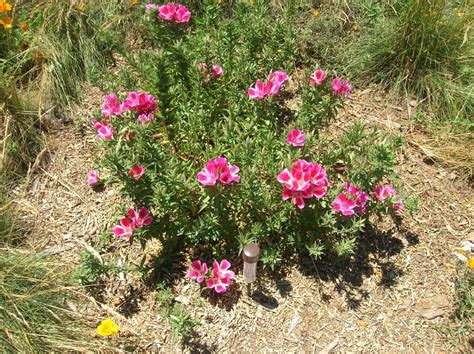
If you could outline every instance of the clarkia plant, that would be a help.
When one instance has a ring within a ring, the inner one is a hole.
[[[230,259],[248,242],[258,242],[262,250],[262,262],[276,266],[284,253],[299,252],[313,254],[319,249],[346,256],[355,251],[357,238],[373,214],[379,215],[399,213],[406,197],[394,172],[397,163],[395,151],[401,144],[399,139],[362,124],[347,127],[337,138],[328,139],[321,132],[351,96],[353,90],[349,81],[321,68],[311,68],[293,93],[286,90],[289,82],[296,79],[291,70],[294,59],[291,32],[282,33],[259,19],[257,10],[238,5],[239,23],[245,23],[245,30],[229,22],[224,26],[214,22],[219,10],[217,6],[185,27],[178,25],[187,12],[174,3],[146,7],[148,14],[143,21],[157,25],[150,28],[163,51],[141,51],[128,58],[130,69],[123,68],[121,87],[104,97],[103,107],[98,107],[92,122],[98,143],[103,148],[104,158],[95,168],[90,184],[100,175],[105,185],[117,183],[133,208],[122,208],[114,222],[113,234],[116,241],[139,239],[142,244],[151,238],[160,239],[165,252],[173,253],[187,248],[212,259]],[[234,276],[227,261],[213,264],[212,268],[197,260],[187,275],[217,292],[225,292]],[[288,109],[286,99],[293,95],[299,96],[301,103],[297,109]],[[263,43],[261,50],[254,43]]]

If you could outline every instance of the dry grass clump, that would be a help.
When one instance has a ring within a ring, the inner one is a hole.
[[[48,258],[17,251],[13,251],[7,248],[0,251],[0,346],[6,353],[21,352],[35,353],[48,352],[81,351],[92,351],[100,347],[100,343],[92,337],[93,330],[89,319],[77,313],[67,306],[68,301],[72,303],[73,288],[69,284],[71,277],[66,268]]]
[[[431,159],[441,164],[450,170],[457,173],[462,180],[472,180],[474,177],[474,135],[472,131],[461,132],[457,131],[438,128],[434,128],[426,134],[418,132],[413,132],[408,138],[410,142],[418,147]]]

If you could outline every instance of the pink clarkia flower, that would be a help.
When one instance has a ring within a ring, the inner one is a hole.
[[[159,13],[159,17],[164,20],[173,20],[176,12],[176,7],[174,3],[168,3],[166,4],[161,6],[160,5],[158,9]]]
[[[208,161],[204,169],[197,174],[197,180],[205,186],[211,186],[215,185],[218,181],[226,185],[236,182],[240,181],[239,171],[239,167],[236,165],[227,165],[227,158],[220,157]]]
[[[299,160],[293,164],[292,170],[285,169],[277,176],[277,180],[282,183],[285,188],[282,195],[283,200],[292,199],[293,203],[301,209],[305,206],[304,199],[308,199],[314,197],[320,199],[327,194],[327,188],[329,185],[326,172],[318,163],[311,163],[304,160]]]
[[[151,121],[154,117],[153,113],[148,113],[150,114],[140,114],[137,119],[141,122],[143,123],[147,123]]]
[[[211,289],[212,287],[218,293],[224,293],[231,284],[235,276],[235,272],[228,270],[231,266],[230,262],[224,259],[220,264],[216,261],[213,262],[212,277],[207,280],[207,287]]]
[[[287,73],[285,72],[279,71],[275,71],[277,72],[273,72],[268,75],[268,80],[269,80],[275,83],[276,85],[281,86],[288,78],[289,77]]]
[[[191,13],[186,6],[179,4],[178,4],[176,8],[176,10],[174,14],[174,19],[176,23],[188,23],[191,17]]]
[[[312,83],[318,85],[322,85],[326,78],[326,75],[324,71],[320,70],[316,70],[313,74],[309,79],[310,83]]]
[[[393,188],[391,184],[379,184],[375,189],[375,193],[376,199],[382,202],[386,200],[390,200],[395,196],[397,195],[397,191]],[[394,201],[391,207],[396,210],[404,209],[403,208],[404,206],[403,201],[400,197],[398,200]]]
[[[364,214],[366,209],[366,204],[369,199],[369,197],[368,193],[362,191],[358,188],[356,186],[352,185],[348,182],[343,183],[343,188],[351,194],[356,203],[356,206],[355,211],[359,214]]]
[[[110,116],[121,115],[122,113],[122,106],[117,97],[115,94],[111,94],[104,96],[104,99],[105,103],[102,108],[102,113],[105,118],[109,118]]]
[[[133,208],[129,209],[127,214],[129,218],[132,222],[137,228],[142,228],[149,225],[153,222],[153,218],[150,214],[149,216],[149,211],[145,208],[141,208],[137,211]]]
[[[141,114],[148,114],[158,109],[157,103],[158,101],[153,95],[143,92],[129,92],[127,97],[123,103],[123,108],[139,112]]]
[[[148,14],[152,11],[158,9],[158,5],[153,3],[148,3],[145,8],[146,15],[147,14]]]
[[[288,144],[289,144],[295,147],[300,147],[304,146],[305,135],[299,130],[298,129],[294,129],[288,134],[287,139]]]
[[[288,74],[285,72],[280,71],[276,71],[276,72],[271,73],[268,75],[269,83],[271,82],[273,84],[269,86],[267,95],[271,96],[273,95],[277,95],[279,92],[283,83],[288,79]]]
[[[100,178],[98,174],[95,170],[91,170],[87,172],[89,173],[88,174],[87,183],[90,186],[92,186],[96,184],[100,181]]]
[[[332,204],[334,212],[338,212],[345,216],[351,216],[355,214],[354,208],[355,209],[357,205],[357,204],[354,200],[350,199],[346,194],[339,194],[333,202]]]
[[[375,193],[376,199],[380,201],[384,201],[388,198],[389,199],[394,196],[397,195],[397,191],[393,188],[391,184],[387,184],[383,185],[384,184],[379,184],[375,189]]]
[[[141,166],[133,166],[129,172],[129,176],[134,178],[137,181],[139,181],[142,177],[143,176],[145,171],[143,166],[139,165]]]
[[[203,282],[208,271],[208,267],[206,263],[201,263],[201,261],[199,260],[195,260],[197,261],[192,262],[191,269],[188,271],[187,276],[191,279],[195,279],[198,283],[202,283]]]
[[[203,63],[199,63],[198,62],[197,67],[202,70],[207,68],[207,64],[202,62]]]
[[[238,166],[236,165],[232,165],[226,169],[222,172],[219,178],[219,181],[226,185],[230,184],[234,182],[238,182],[240,181],[240,177],[238,174],[240,170]]]
[[[332,89],[333,93],[339,96],[344,97],[350,97],[351,92],[352,88],[350,84],[347,80],[343,82],[338,78],[334,78],[332,82]]]
[[[249,88],[247,92],[249,97],[253,99],[263,100],[269,93],[273,86],[272,82],[263,83],[262,81],[258,80],[255,84],[255,88]]]
[[[104,122],[95,124],[97,131],[96,138],[100,139],[109,140],[113,137],[114,130],[112,126],[110,126],[106,121]]]
[[[221,66],[216,65],[212,65],[210,69],[211,75],[211,77],[223,76],[224,75],[224,71]]]
[[[128,238],[132,236],[134,231],[135,226],[133,222],[128,218],[125,217],[120,219],[119,224],[119,225],[114,226],[113,231],[115,237],[120,238]]]
[[[216,166],[215,165],[213,160],[209,160],[205,167],[203,171],[202,171],[197,174],[197,180],[205,186],[211,186],[215,185],[219,177]]]

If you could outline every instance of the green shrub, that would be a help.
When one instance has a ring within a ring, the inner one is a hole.
[[[132,200],[134,208],[145,207],[153,213],[155,220],[151,227],[136,230],[132,239],[139,238],[142,243],[153,237],[159,238],[168,252],[190,245],[196,253],[203,251],[221,257],[234,254],[246,243],[258,241],[263,249],[263,261],[272,266],[277,265],[285,252],[309,252],[318,256],[325,251],[347,256],[354,251],[358,234],[364,229],[369,213],[383,213],[394,210],[372,199],[367,206],[367,214],[346,218],[333,213],[332,202],[341,191],[343,182],[350,182],[371,194],[379,182],[396,182],[396,149],[401,146],[401,140],[379,132],[377,128],[357,124],[336,137],[326,138],[321,130],[334,116],[342,103],[331,91],[330,72],[325,85],[314,87],[305,77],[301,106],[290,110],[285,99],[301,93],[282,91],[281,96],[261,101],[251,101],[245,92],[258,79],[264,79],[271,70],[291,70],[297,56],[291,10],[275,16],[262,1],[253,6],[243,3],[237,4],[233,18],[214,21],[218,7],[209,5],[203,18],[193,18],[198,25],[191,31],[187,25],[176,28],[157,19],[146,20],[155,42],[157,49],[142,51],[127,56],[129,65],[120,72],[121,81],[104,82],[105,89],[147,91],[159,98],[159,109],[150,123],[137,122],[137,113],[129,111],[120,117],[111,116],[108,122],[114,129],[114,138],[101,143],[105,158],[97,166],[111,175],[103,177],[107,183],[121,182],[123,194]],[[276,176],[285,168],[289,168],[299,159],[320,163],[325,168],[331,185],[327,196],[320,200],[308,200],[305,208],[300,210],[289,201],[282,200],[283,188]],[[204,168],[207,160],[225,156],[229,162],[240,167],[241,180],[238,184],[205,188],[196,181],[196,174]],[[302,129],[306,134],[305,147],[300,149],[289,146],[286,141],[288,132],[293,128]],[[221,65],[225,71],[224,77],[204,77],[196,65],[201,62]],[[131,168],[141,165],[146,172],[139,183],[128,175]],[[124,206],[119,215],[125,215],[128,209]]]

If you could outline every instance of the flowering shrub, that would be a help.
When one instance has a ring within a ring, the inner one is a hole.
[[[379,201],[378,185],[387,185],[398,190],[395,151],[401,144],[400,139],[383,134],[376,128],[357,123],[337,138],[329,140],[318,133],[350,96],[352,89],[348,81],[335,78],[320,69],[307,76],[297,94],[303,101],[297,110],[287,110],[282,88],[292,75],[290,70],[294,51],[291,32],[280,33],[278,20],[270,26],[258,21],[258,11],[243,6],[239,14],[244,30],[237,26],[214,27],[213,6],[206,18],[195,20],[211,24],[185,32],[173,32],[176,38],[155,37],[166,50],[152,52],[144,51],[129,57],[130,73],[122,75],[122,88],[116,91],[136,90],[127,94],[107,95],[102,110],[98,109],[93,122],[99,143],[104,149],[104,158],[96,168],[104,184],[119,183],[123,192],[134,204],[141,219],[150,218],[140,223],[129,212],[126,217],[118,215],[113,232],[117,238],[139,239],[143,243],[152,237],[161,240],[166,253],[187,247],[200,254],[231,259],[245,243],[258,242],[263,252],[262,261],[274,267],[285,252],[304,252],[316,255],[322,250],[340,255],[348,255],[355,251],[357,235],[363,230],[371,214],[395,213],[404,197],[402,192]],[[214,264],[212,272],[202,263],[194,262],[189,276],[221,293],[233,277],[226,264]],[[165,7],[161,13],[171,19],[172,7]],[[149,6],[149,15],[153,16],[156,7]],[[258,79],[269,72],[265,80]]]

